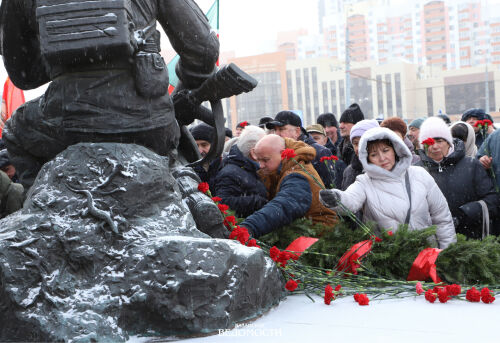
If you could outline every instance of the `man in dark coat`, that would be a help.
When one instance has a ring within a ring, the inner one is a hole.
[[[482,133],[476,125],[475,127],[475,125],[478,120],[482,120],[487,119],[487,116],[484,110],[479,108],[473,108],[464,112],[461,118],[461,121],[463,121],[469,124],[473,127],[476,134],[476,140],[475,140],[477,148],[479,149],[484,141],[486,137],[485,136],[484,138]]]
[[[199,124],[190,128],[190,132],[195,140],[200,154],[203,158],[210,151],[211,145],[214,140],[216,132],[214,128],[204,123]],[[211,190],[213,190],[215,185],[215,179],[217,174],[220,169],[221,163],[221,159],[222,158],[218,157],[210,163],[208,169],[205,169],[202,165],[198,165],[193,168],[200,178],[202,182],[207,182]]]
[[[351,128],[358,122],[364,119],[364,115],[360,108],[358,104],[354,103],[343,112],[339,120],[340,124],[340,133],[342,137],[342,140],[339,146],[339,152],[340,158],[347,164],[345,165],[350,165],[354,156],[354,150],[349,137]]]
[[[222,199],[222,203],[226,204],[235,212],[238,217],[247,217],[264,206],[267,202],[267,191],[265,186],[257,174],[259,167],[258,163],[253,160],[251,156],[251,152],[258,140],[266,135],[264,130],[255,126],[247,126],[239,138],[237,144],[232,146],[228,155],[223,162],[224,166],[217,174],[214,187],[214,194]]]
[[[306,131],[310,136],[312,138],[319,144],[323,146],[327,147],[328,141],[331,145],[330,139],[326,136],[326,132],[322,125],[318,124],[314,124],[307,127]],[[339,188],[343,181],[343,175],[346,168],[346,164],[342,160],[338,159],[339,160],[331,160],[334,165],[334,182],[335,188]],[[336,148],[332,145],[331,146],[336,152]],[[338,157],[335,153],[333,156]],[[329,150],[332,151],[331,147]]]
[[[317,123],[323,126],[325,130],[326,135],[328,138],[328,140],[324,146],[330,149],[333,155],[338,156],[338,146],[341,141],[341,137],[338,133],[338,123],[336,118],[333,113],[324,113],[319,115],[317,119]]]
[[[423,141],[428,138],[432,138],[437,142],[433,145],[429,146],[427,150],[420,150],[420,155],[422,159],[417,165],[424,167],[433,177],[446,199],[455,223],[456,231],[472,238],[482,238],[482,230],[483,212],[479,200],[484,201],[488,210],[490,220],[496,218],[500,202],[492,180],[488,175],[477,159],[465,156],[465,145],[460,139],[453,139],[448,126],[440,119],[431,117],[424,122],[421,127],[419,140]],[[490,226],[490,232],[498,234],[498,229]]]
[[[329,149],[317,143],[305,130],[302,126],[302,121],[298,115],[290,111],[281,111],[276,115],[274,120],[266,124],[267,129],[274,129],[276,134],[284,138],[290,138],[298,141],[302,141],[316,149],[316,158],[311,162],[327,188],[333,188],[335,181],[333,175],[332,176],[335,167],[333,163],[327,162],[321,162],[321,157],[328,157],[332,155]]]

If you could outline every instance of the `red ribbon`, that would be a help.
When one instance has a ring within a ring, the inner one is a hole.
[[[348,273],[357,274],[357,269],[361,266],[357,262],[361,260],[366,254],[370,252],[372,248],[373,242],[372,240],[366,240],[358,243],[352,246],[341,258],[336,267],[338,271],[343,271]]]
[[[297,257],[297,258],[301,256],[302,253],[306,250],[312,245],[318,241],[318,239],[316,238],[306,237],[302,236],[294,240],[285,250],[294,252],[294,255],[298,256]]]
[[[438,256],[442,249],[431,248],[427,248],[422,250],[416,258],[413,263],[410,271],[407,278],[407,281],[425,281],[430,278],[435,283],[441,283],[442,281],[437,274],[435,262]]]

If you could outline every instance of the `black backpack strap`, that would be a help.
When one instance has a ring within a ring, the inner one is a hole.
[[[408,170],[405,175],[405,181],[406,189],[408,194],[409,202],[409,208],[406,216],[405,223],[407,225],[409,224],[411,212],[411,190],[409,176]]]

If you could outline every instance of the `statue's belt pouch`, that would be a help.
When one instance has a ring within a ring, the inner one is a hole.
[[[156,98],[164,95],[167,93],[169,84],[169,77],[167,67],[163,58],[159,53],[153,52],[147,52],[139,51],[135,56],[134,74],[136,91],[144,98]]]

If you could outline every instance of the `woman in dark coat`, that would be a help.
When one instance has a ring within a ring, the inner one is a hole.
[[[214,190],[215,195],[221,198],[223,203],[228,205],[231,209],[235,211],[238,217],[247,217],[264,206],[267,202],[267,190],[257,174],[259,167],[258,163],[252,160],[250,156],[250,151],[255,145],[259,139],[265,136],[265,131],[256,126],[247,126],[239,138],[238,143],[231,148],[229,154],[223,161],[223,166],[216,176]]]
[[[455,223],[457,233],[461,233],[472,238],[480,238],[484,235],[483,228],[483,209],[480,200],[484,201],[488,210],[490,221],[497,216],[499,203],[499,199],[492,180],[481,165],[478,160],[465,156],[465,147],[463,142],[458,139],[453,140],[449,127],[440,119],[431,117],[422,124],[420,131],[419,141],[423,142],[428,138],[434,138],[435,144],[419,151],[422,161],[417,164],[424,167],[433,177],[446,198]],[[489,233],[498,234],[492,226]]]

